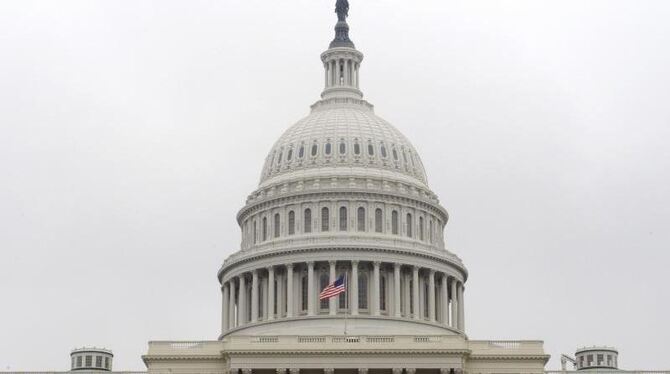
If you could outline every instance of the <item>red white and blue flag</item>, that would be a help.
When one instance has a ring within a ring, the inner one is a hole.
[[[332,283],[325,287],[321,292],[319,296],[319,300],[329,299],[342,293],[346,292],[345,281],[345,277],[346,276],[342,275]]]

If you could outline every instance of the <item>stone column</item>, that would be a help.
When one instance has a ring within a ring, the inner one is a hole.
[[[294,290],[293,282],[294,278],[294,265],[289,263],[286,267],[287,270],[286,275],[287,279],[286,302],[287,303],[286,308],[286,314],[287,318],[293,318],[294,300],[293,302]]]
[[[429,312],[428,310],[429,320],[434,323],[436,319],[435,306],[435,271],[431,269],[429,273],[429,285],[428,289],[429,295],[427,295],[428,299],[428,304]]]
[[[372,297],[372,311],[374,316],[379,316],[380,314],[380,262],[376,260],[373,264],[373,274]]]
[[[443,274],[441,281],[441,288],[442,294],[441,298],[442,312],[442,324],[449,326],[449,309],[448,292],[448,288],[447,275]]]
[[[229,320],[229,324],[228,322],[229,329],[233,329],[236,325],[235,309],[236,295],[235,285],[234,278],[228,281],[229,287],[229,316],[228,314]]]
[[[244,274],[239,275],[239,284],[238,307],[238,326],[245,324],[246,318],[246,280]]]
[[[458,311],[459,319],[458,317],[459,326],[459,330],[463,331],[464,333],[465,329],[464,310],[464,287],[463,283],[459,282],[458,293],[458,301],[459,299],[458,307]]]
[[[307,295],[308,303],[308,316],[315,316],[315,297],[316,299],[315,290],[314,268],[315,262],[307,262],[308,270],[308,297]]]
[[[228,329],[228,324],[229,320],[228,313],[229,291],[228,283],[227,282],[223,284],[222,289],[222,333],[225,333]]]
[[[352,261],[351,264],[352,268],[351,285],[350,283],[351,295],[350,305],[351,307],[351,315],[358,315],[359,311],[358,298],[358,269],[359,261]]]
[[[252,270],[252,280],[251,303],[251,322],[254,323],[258,321],[259,307],[259,281],[258,270]]]
[[[451,327],[457,330],[459,325],[458,320],[458,313],[459,307],[458,309],[457,293],[458,295],[457,286],[457,281],[455,278],[451,278]]]
[[[401,303],[400,296],[401,298],[400,285],[400,263],[394,263],[394,316],[400,319],[401,315]]]
[[[333,283],[335,281],[336,277],[336,261],[329,261],[329,267],[330,265],[329,274],[329,283]],[[337,311],[337,303],[336,305],[337,300],[334,296],[329,299],[329,314],[332,315],[336,315]]]
[[[259,302],[262,303],[262,310],[263,312],[261,316],[259,316],[259,319],[266,320],[268,319],[268,300],[267,296],[269,293],[268,291],[269,287],[268,282],[268,278],[264,277],[260,283],[262,288],[262,294],[263,296]]]
[[[268,291],[267,295],[268,299],[268,304],[267,302],[268,308],[267,314],[268,316],[268,320],[275,320],[275,315],[274,311],[275,307],[275,275],[274,266],[270,266],[267,268],[268,272]]]
[[[412,289],[413,301],[413,311],[414,319],[419,320],[421,319],[422,315],[420,308],[419,295],[419,269],[417,266],[413,266],[413,275],[412,273],[413,279],[412,278],[413,285]]]
[[[277,281],[277,313],[276,318],[279,319],[284,316],[285,306],[285,274],[279,273],[276,275]]]

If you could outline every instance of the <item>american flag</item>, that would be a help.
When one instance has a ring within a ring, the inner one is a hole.
[[[342,293],[346,292],[345,283],[345,277],[346,276],[342,275],[332,283],[325,287],[321,292],[319,296],[319,300],[329,299]]]

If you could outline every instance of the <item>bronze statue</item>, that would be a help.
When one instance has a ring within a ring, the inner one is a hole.
[[[335,12],[337,13],[338,17],[338,21],[345,21],[348,16],[349,6],[348,0],[337,0]]]

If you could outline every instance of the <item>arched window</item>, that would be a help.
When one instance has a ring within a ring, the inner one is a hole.
[[[274,217],[274,238],[278,238],[280,235],[280,216],[277,212]]]
[[[311,233],[312,231],[312,226],[311,209],[305,209],[304,214],[303,227],[304,225],[304,233]]]
[[[280,150],[279,155],[277,161],[277,165],[281,165],[282,160],[283,156],[283,150],[284,149]]]
[[[294,235],[295,233],[295,213],[294,211],[290,211],[288,215],[288,234],[290,235]]]
[[[409,284],[409,290],[410,288],[409,297],[409,312],[412,316],[414,313],[414,289],[413,287],[414,283],[412,279],[410,279]]]
[[[321,232],[325,232],[329,231],[329,210],[327,207],[323,207],[321,213]]]
[[[423,217],[419,217],[419,238],[422,242],[424,239],[424,219]]]
[[[257,223],[254,219],[253,226],[253,243],[256,244],[257,242],[257,237],[258,239],[257,232]]]
[[[347,229],[347,208],[345,207],[340,207],[339,212],[339,230],[342,231],[346,231]]]
[[[403,148],[403,152],[402,152],[404,163],[407,164],[408,162],[407,158],[407,154],[405,150]]]
[[[291,149],[293,148],[289,149],[287,156],[287,161],[291,161],[292,159],[293,153],[293,149]]]
[[[268,240],[267,239],[267,219],[265,216],[262,221],[262,241]]]
[[[397,149],[393,148],[392,152],[394,160],[397,161],[399,160],[398,155]]]
[[[368,144],[368,152],[369,156],[374,156],[374,146],[372,144]]]
[[[308,307],[308,280],[306,275],[303,275],[301,279],[301,310],[303,311],[307,311]]]
[[[381,154],[383,158],[386,158],[387,156],[387,152],[386,148],[384,144],[381,144]]]
[[[387,307],[386,298],[386,279],[385,275],[380,277],[380,282],[379,286],[380,286],[379,292],[380,298],[380,310],[382,311],[386,311],[386,305]]]
[[[326,155],[330,155],[332,150],[332,147],[330,142],[328,142],[327,144],[326,142],[325,149],[325,153]]]
[[[304,153],[305,149],[304,145],[301,145],[299,151],[298,156],[301,160],[304,156]]]
[[[328,286],[329,282],[329,275],[325,273],[322,273],[320,277],[320,284],[319,293]],[[328,310],[329,308],[329,299],[323,299],[321,300],[320,301],[320,309],[323,310]]]
[[[340,144],[339,147],[339,152],[342,156],[343,155],[346,153],[346,144],[343,139]]]
[[[378,208],[375,212],[375,231],[378,233],[382,233],[383,229],[383,214],[382,209]]]
[[[347,301],[346,300],[348,293],[346,290],[349,286],[348,284],[345,284],[345,288],[345,292],[339,294],[338,297],[338,308],[341,309],[348,309]],[[340,273],[338,277],[341,276],[345,276],[345,280],[349,277],[344,274],[345,273]]]
[[[368,279],[367,274],[359,274],[358,281],[358,305],[360,309],[368,309]]]
[[[361,152],[359,143],[357,142],[355,142],[354,147],[354,154],[356,155],[360,155]]]
[[[318,146],[317,144],[313,144],[311,152],[311,154],[313,157],[317,155],[318,151]]]
[[[406,217],[406,233],[407,237],[411,238],[413,237],[413,233],[412,231],[413,225],[412,216],[409,212]]]
[[[357,211],[357,230],[360,231],[365,231],[366,229],[366,225],[365,208],[361,207],[359,207]]]
[[[430,219],[429,224],[429,239],[430,243],[434,243],[434,223],[432,219]]]
[[[399,234],[399,227],[398,216],[398,212],[394,210],[393,212],[392,210],[392,217],[391,221],[392,230],[392,234],[397,235]]]
[[[410,150],[409,155],[409,156],[412,167],[415,167],[414,156],[412,152]]]

